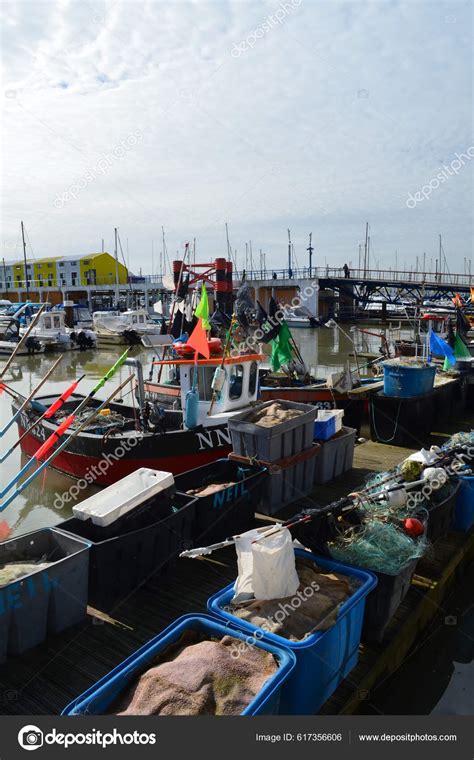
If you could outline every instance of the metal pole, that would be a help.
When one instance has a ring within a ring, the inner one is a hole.
[[[119,275],[118,258],[117,239],[117,235],[118,229],[114,227],[115,250],[116,275],[115,280],[115,291],[116,307],[118,310],[119,304]]]
[[[3,258],[3,265],[5,284],[5,292],[8,296],[8,288],[7,273],[6,269],[5,258]]]
[[[369,224],[370,223],[366,222],[366,232],[365,241],[364,262],[364,276],[366,276],[367,268],[367,264],[368,244],[368,230]]]
[[[27,266],[26,247],[24,231],[24,224],[21,220],[21,227],[23,247],[24,261],[25,280],[26,290],[26,300],[29,301],[29,287],[27,271]]]

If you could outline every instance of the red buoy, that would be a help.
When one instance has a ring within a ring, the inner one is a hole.
[[[406,533],[413,538],[416,538],[424,534],[424,525],[419,519],[415,518],[405,518],[403,521],[403,527]]]

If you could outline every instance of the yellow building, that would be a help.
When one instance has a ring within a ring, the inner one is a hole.
[[[27,279],[30,290],[45,289],[63,290],[65,288],[77,288],[88,286],[114,285],[117,278],[120,285],[127,284],[128,280],[128,269],[121,263],[116,263],[114,256],[106,252],[76,256],[57,256],[38,259],[28,259],[26,275],[23,261],[5,262],[0,269],[0,292],[25,290]]]

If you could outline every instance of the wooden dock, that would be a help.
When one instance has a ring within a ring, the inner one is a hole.
[[[167,574],[152,578],[119,606],[108,616],[90,608],[86,622],[48,640],[23,656],[10,659],[0,670],[0,713],[10,715],[59,714],[68,703],[180,615],[205,611],[207,598],[236,577],[235,551],[231,547],[200,560],[179,560]],[[378,681],[396,670],[426,627],[439,611],[447,594],[474,556],[474,530],[469,534],[453,533],[437,542],[419,565],[410,591],[390,624],[383,645],[361,646],[359,664],[322,709],[325,714],[353,713]],[[413,451],[368,441],[356,447],[353,470],[326,485],[318,487],[313,496],[317,504],[326,504],[348,493],[375,472],[387,470]],[[470,430],[474,420],[474,415],[461,420],[454,420],[432,439],[440,443],[446,435],[461,430]],[[296,512],[293,505],[280,514],[284,518]],[[257,516],[260,523],[268,518]]]

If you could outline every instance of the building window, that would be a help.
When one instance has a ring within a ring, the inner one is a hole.
[[[53,264],[52,263],[48,263],[48,268],[52,268]]]
[[[42,268],[42,264],[39,264],[37,265],[40,270]]]
[[[73,266],[77,265],[77,261],[72,261],[70,262],[71,266]]]
[[[60,262],[59,265],[59,267],[64,267],[64,262]]]
[[[84,265],[88,265],[90,264],[90,260],[84,260]]]

